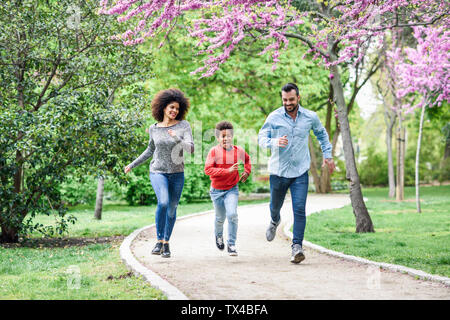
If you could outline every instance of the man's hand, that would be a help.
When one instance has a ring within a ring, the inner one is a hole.
[[[245,182],[249,176],[250,175],[246,172],[243,172],[239,180],[239,182]]]
[[[288,143],[288,140],[286,135],[282,136],[282,137],[278,139],[278,146],[281,147],[286,147]]]
[[[324,157],[322,167],[323,169],[326,165],[328,166],[330,175],[332,174],[336,167],[333,159],[332,158],[326,159]]]
[[[129,173],[131,170],[129,166],[126,166],[124,169],[125,174]]]
[[[237,171],[238,169],[239,164],[237,163],[233,164],[229,169],[228,167],[228,170],[230,173],[234,171]]]

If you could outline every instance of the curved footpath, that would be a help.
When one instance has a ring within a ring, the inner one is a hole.
[[[216,248],[213,229],[214,223],[214,211],[178,218],[170,242],[172,257],[168,259],[149,254],[156,241],[154,225],[137,230],[125,239],[121,247],[121,255],[126,264],[136,273],[141,275],[154,286],[164,291],[169,299],[253,299],[257,300],[270,299],[450,299],[449,278],[432,276],[417,270],[391,265],[375,263],[368,260],[336,253],[308,242],[304,243],[306,260],[297,265],[290,263],[290,248],[289,229],[292,217],[291,201],[285,201],[282,211],[282,225],[278,229],[278,236],[270,243],[265,238],[265,231],[270,218],[268,203],[255,205],[242,206],[238,208],[239,222],[237,241],[238,257],[228,256],[226,250],[220,251]],[[307,206],[307,215],[321,210],[341,207],[351,202],[347,195],[308,195]],[[418,276],[422,279],[431,278],[435,281],[417,280]],[[405,273],[389,271],[397,269]],[[227,225],[226,221],[224,231],[226,236]],[[383,266],[382,270],[372,265]]]

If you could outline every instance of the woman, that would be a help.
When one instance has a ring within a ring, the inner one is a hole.
[[[169,241],[176,219],[176,211],[181,195],[184,184],[184,166],[183,151],[194,153],[194,146],[191,128],[188,122],[184,119],[189,108],[189,101],[179,89],[167,89],[157,93],[151,104],[153,117],[158,121],[148,129],[150,138],[147,149],[135,160],[124,169],[126,174],[149,158],[153,157],[150,164],[150,180],[158,201],[155,215],[157,234],[157,242],[152,252],[166,258],[170,257]]]

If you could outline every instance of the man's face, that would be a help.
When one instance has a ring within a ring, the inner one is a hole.
[[[286,111],[289,112],[295,111],[297,107],[300,97],[301,96],[297,96],[296,91],[297,90],[293,89],[292,90],[288,92],[282,91],[281,93],[283,106],[284,106]]]

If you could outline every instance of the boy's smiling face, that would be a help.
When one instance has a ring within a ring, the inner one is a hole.
[[[226,149],[227,149],[231,148],[233,139],[233,130],[229,129],[225,129],[220,131],[217,138],[220,146]]]

